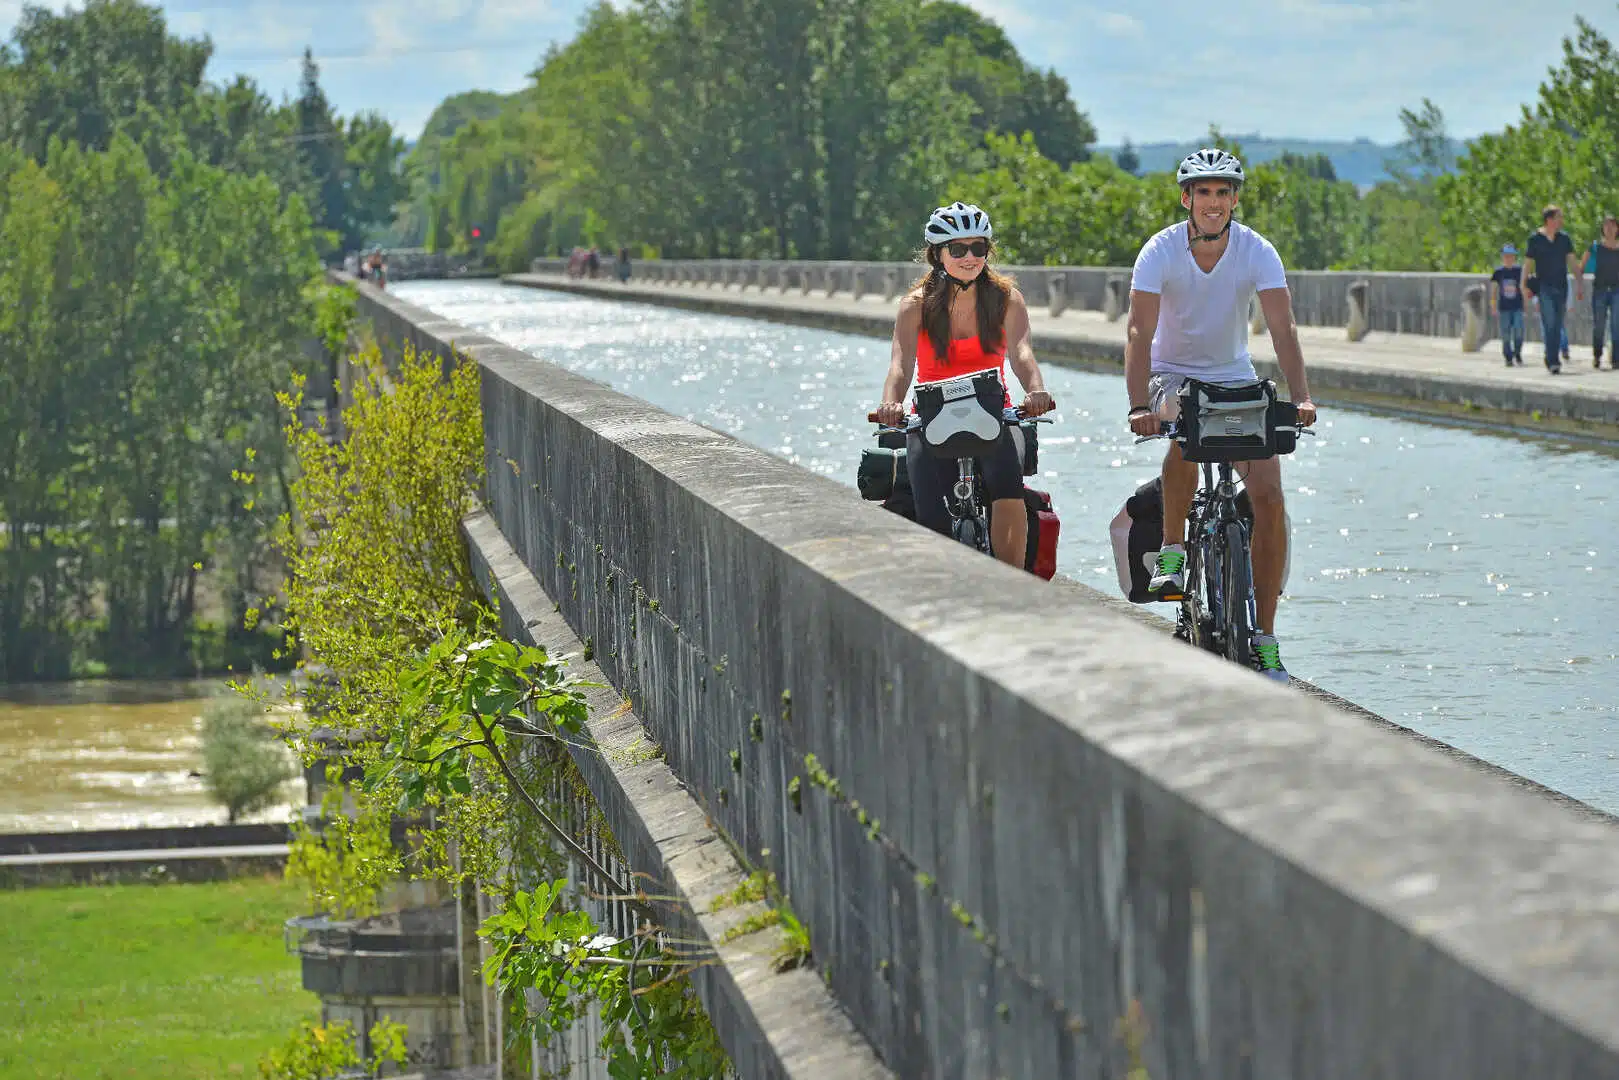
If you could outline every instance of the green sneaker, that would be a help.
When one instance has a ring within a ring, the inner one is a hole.
[[[1180,600],[1184,592],[1184,570],[1186,557],[1183,545],[1172,545],[1159,551],[1157,559],[1155,572],[1149,583],[1149,592],[1164,600]]]
[[[1290,684],[1290,676],[1280,660],[1278,639],[1273,635],[1257,634],[1251,638],[1251,650],[1253,667],[1262,675],[1283,684]]]

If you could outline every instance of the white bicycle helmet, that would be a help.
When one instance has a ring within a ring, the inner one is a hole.
[[[923,231],[926,244],[935,245],[962,238],[974,237],[993,238],[992,227],[987,213],[977,206],[958,201],[949,205],[935,209],[930,216]]]
[[[1210,179],[1230,179],[1240,186],[1246,180],[1242,164],[1237,158],[1225,151],[1217,148],[1203,148],[1183,159],[1177,170],[1177,182],[1182,186],[1197,180]]]

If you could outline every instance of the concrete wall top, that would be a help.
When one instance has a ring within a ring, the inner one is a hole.
[[[490,510],[505,536],[655,735],[673,771],[750,858],[774,869],[811,933],[817,965],[861,1032],[901,1077],[1122,1076],[1136,1062],[1155,1078],[1619,1078],[1619,833],[1144,629],[863,503],[846,487],[367,288],[360,304],[382,339],[464,351],[481,364]]]

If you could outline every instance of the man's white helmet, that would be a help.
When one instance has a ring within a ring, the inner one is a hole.
[[[990,240],[993,236],[992,227],[987,213],[977,206],[958,201],[949,205],[935,209],[930,216],[924,230],[924,239],[929,246],[967,237],[983,237]]]
[[[1217,148],[1203,148],[1184,158],[1177,169],[1177,182],[1182,186],[1197,180],[1214,179],[1229,179],[1239,186],[1246,180],[1242,164],[1237,158],[1225,151]]]

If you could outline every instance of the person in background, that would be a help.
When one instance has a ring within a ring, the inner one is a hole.
[[[387,278],[382,248],[378,246],[373,248],[372,252],[369,257],[367,279],[379,288],[386,288]]]
[[[1522,365],[1522,352],[1524,332],[1523,268],[1517,264],[1517,248],[1507,243],[1501,250],[1501,265],[1492,273],[1491,311],[1498,316],[1501,342],[1506,366]]]
[[[1619,370],[1619,217],[1608,213],[1603,220],[1600,238],[1590,248],[1588,266],[1592,273],[1593,353],[1593,368],[1600,370],[1605,338],[1613,342],[1609,356],[1609,370]]]
[[[621,246],[618,250],[615,262],[615,275],[621,284],[627,284],[631,275],[630,252],[628,246]]]
[[[1573,273],[1576,299],[1584,299],[1580,263],[1575,257],[1572,242],[1562,229],[1563,213],[1559,207],[1549,204],[1543,211],[1543,225],[1531,235],[1525,252],[1527,272],[1538,279],[1538,304],[1546,352],[1546,367],[1554,375],[1561,372],[1558,345],[1562,342],[1561,355],[1565,360],[1568,356],[1564,324],[1568,300],[1568,276]]]

